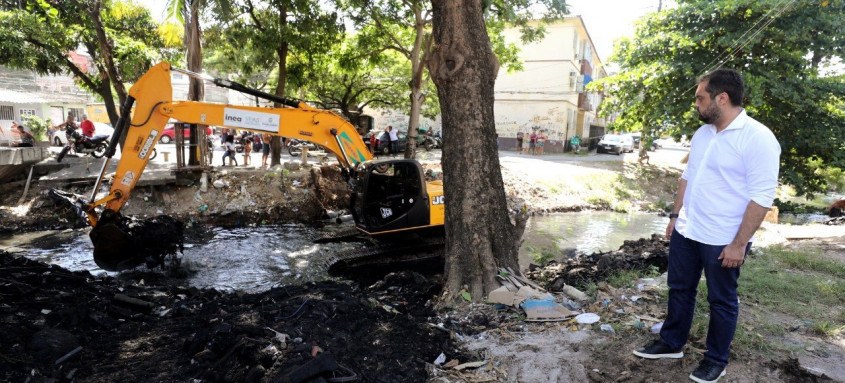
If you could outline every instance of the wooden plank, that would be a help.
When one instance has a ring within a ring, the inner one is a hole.
[[[545,289],[536,283],[522,276],[517,274],[510,268],[508,268],[508,270],[512,276],[524,284],[528,285],[537,289],[541,291],[545,291]]]

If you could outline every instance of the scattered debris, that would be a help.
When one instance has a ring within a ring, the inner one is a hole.
[[[597,322],[600,320],[600,316],[594,313],[584,313],[577,315],[575,318],[576,322],[580,324],[592,324]]]
[[[544,282],[545,288],[552,292],[564,291],[565,286],[586,286],[591,283],[604,280],[612,274],[626,270],[645,270],[652,269],[662,272],[668,268],[668,242],[663,235],[655,234],[650,237],[637,240],[626,240],[620,249],[610,252],[586,254],[576,254],[572,257],[561,262],[553,261],[544,266],[534,266],[527,272],[527,276],[531,279]]]
[[[527,321],[560,321],[574,316],[573,312],[555,301],[555,297],[546,291],[536,283],[514,273],[512,269],[500,269],[498,277],[503,285],[488,294],[487,302],[513,307],[520,307],[525,311]]]

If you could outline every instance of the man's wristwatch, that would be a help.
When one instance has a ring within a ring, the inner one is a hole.
[[[667,216],[671,219],[678,218],[680,214],[672,213]]]

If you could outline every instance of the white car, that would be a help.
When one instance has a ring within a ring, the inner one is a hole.
[[[95,129],[94,136],[101,135],[108,135],[110,140],[112,135],[114,131],[110,124],[97,122],[93,122]],[[66,134],[64,129],[55,132],[51,139],[52,144],[56,146],[65,146],[67,143],[67,139]]]
[[[606,134],[597,145],[597,153],[614,153],[618,155],[629,152],[633,152],[633,145],[634,147],[633,138],[629,135]]]

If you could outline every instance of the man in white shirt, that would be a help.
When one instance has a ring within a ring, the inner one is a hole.
[[[748,116],[742,107],[743,81],[739,73],[728,69],[719,69],[701,77],[695,94],[698,116],[705,124],[698,129],[692,138],[688,165],[681,178],[666,233],[670,240],[668,276],[669,293],[668,312],[658,340],[633,352],[638,356],[651,359],[683,357],[682,349],[687,341],[693,318],[697,288],[703,268],[707,283],[710,318],[704,358],[689,378],[696,382],[716,382],[724,375],[739,313],[737,290],[740,268],[751,246],[752,237],[772,205],[778,181],[780,146],[772,132],[759,122]]]
[[[395,156],[396,152],[397,154],[399,150],[399,141],[398,134],[397,130],[392,127],[393,126],[388,126],[388,130],[390,142],[390,153]]]

